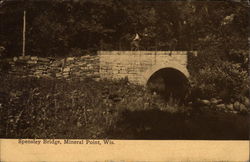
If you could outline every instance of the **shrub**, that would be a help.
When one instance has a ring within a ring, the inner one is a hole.
[[[204,131],[213,135],[214,132],[218,132],[217,123],[221,124],[220,129],[224,129],[227,124],[223,125],[219,116],[215,119],[213,116],[215,112],[211,112],[208,116],[204,113],[193,114],[195,112],[185,106],[176,106],[174,101],[167,104],[160,98],[147,92],[147,89],[140,86],[129,83],[126,79],[114,81],[102,80],[99,82],[89,79],[81,81],[77,79],[72,80],[36,78],[16,78],[12,76],[7,75],[1,77],[0,88],[0,138],[70,138],[74,139],[79,138],[90,138],[94,139],[109,138],[130,139],[150,137],[157,139],[159,138],[183,138],[191,136],[197,137],[199,134],[187,133],[190,132],[199,132],[200,128],[207,128],[207,121],[211,122],[208,129],[202,130],[200,134],[204,135]],[[234,125],[234,130],[240,130],[241,132],[246,129],[238,129],[239,122],[246,127],[246,121],[237,116],[240,120]],[[232,137],[232,126],[229,127],[230,133],[225,134]],[[232,118],[226,118],[224,122],[232,121]]]
[[[198,73],[192,78],[196,87],[200,90],[202,96],[201,97],[209,98],[214,97],[218,97],[222,98],[227,101],[231,99],[236,99],[243,95],[247,96],[249,94],[241,94],[244,90],[249,88],[248,79],[248,73],[241,68],[239,64],[234,64],[230,62],[222,62],[219,64],[214,64],[214,66],[211,66],[207,65],[200,69]]]
[[[128,110],[134,111],[136,110],[155,109],[167,111],[173,111],[174,107],[169,107],[164,105],[157,96],[152,97],[145,88],[137,85],[131,84],[126,79],[114,81],[103,80],[99,82],[89,79],[82,81],[77,79],[73,80],[66,80],[38,78],[17,78],[7,75],[1,78],[0,95],[3,95],[4,100],[0,100],[1,122],[0,120],[1,137],[7,137],[18,138],[22,137],[31,138],[107,138],[110,131],[115,130],[117,121],[122,118],[122,112]]]

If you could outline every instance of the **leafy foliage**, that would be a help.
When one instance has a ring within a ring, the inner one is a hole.
[[[1,137],[10,137],[15,138],[19,137],[34,138],[79,138],[80,136],[84,138],[107,138],[108,134],[108,131],[116,129],[116,123],[121,116],[121,112],[128,109],[135,111],[138,110],[151,109],[153,103],[156,110],[158,107],[153,99],[148,93],[139,86],[130,84],[126,81],[113,81],[115,82],[105,81],[97,82],[91,79],[87,79],[83,81],[75,80],[68,81],[64,80],[58,80],[29,78],[23,79],[7,76],[0,78],[2,79],[0,91],[1,98],[0,102],[1,122],[0,129]]]
[[[245,48],[246,44],[247,20],[248,17],[247,12],[248,7],[244,3],[226,2],[171,2],[167,1],[157,2],[141,0],[136,1],[114,0],[106,0],[105,2],[100,0],[91,1],[87,0],[81,1],[76,0],[68,1],[63,1],[55,0],[53,1],[4,1],[1,7],[1,25],[5,27],[1,34],[4,37],[0,40],[11,49],[10,46],[20,48],[21,33],[22,27],[22,13],[24,9],[27,11],[27,25],[28,53],[38,55],[62,55],[67,54],[70,48],[77,48],[88,49],[92,48],[96,50],[101,48],[118,49],[129,49],[129,43],[135,33],[139,33],[142,38],[141,48],[151,50],[193,50],[202,49],[211,43],[223,46],[232,47]],[[17,53],[19,49],[14,52]]]
[[[241,68],[240,65],[236,64],[232,64],[228,62],[223,62],[223,64],[216,64],[212,67],[208,66],[204,66],[195,76],[193,80],[194,80],[196,86],[200,89],[202,93],[199,97],[204,98],[218,97],[224,99],[225,101],[229,101],[232,99],[238,99],[242,96],[246,96],[247,97],[249,95],[248,90],[249,88],[248,73]]]
[[[216,111],[198,113],[189,107],[178,106],[174,105],[167,105],[160,100],[157,96],[153,96],[140,86],[134,85],[129,83],[125,80],[115,81],[107,81],[103,80],[99,82],[89,79],[83,81],[75,80],[62,80],[39,78],[14,78],[10,76],[1,77],[0,88],[0,138],[47,138],[51,139],[56,138],[77,139],[75,138],[95,139],[108,138],[115,139],[164,139],[248,139],[248,115],[242,116],[226,113],[218,115]]]

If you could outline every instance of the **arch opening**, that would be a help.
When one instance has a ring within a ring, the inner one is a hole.
[[[183,103],[185,101],[185,97],[187,96],[189,84],[187,77],[181,72],[179,70],[172,68],[162,68],[153,73],[150,77],[147,82],[147,86],[150,91],[155,93],[161,96],[165,101],[169,101],[171,99],[177,100],[179,103]]]

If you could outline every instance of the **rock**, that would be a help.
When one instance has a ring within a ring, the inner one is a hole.
[[[80,67],[81,70],[87,70],[89,68],[85,67]]]
[[[90,55],[84,55],[86,56],[81,56],[81,59],[90,58]]]
[[[69,57],[65,60],[68,61],[74,61],[76,59],[73,57]]]
[[[35,60],[28,60],[27,63],[30,64],[36,64],[38,62]]]
[[[51,65],[51,66],[56,67],[61,67],[63,63],[60,61],[54,61]]]
[[[9,63],[12,67],[15,66],[15,62],[14,61],[10,61]]]
[[[64,72],[63,75],[64,76],[69,76],[69,73],[68,72]]]
[[[217,99],[218,103],[222,103],[223,100],[221,99]]]
[[[211,104],[217,104],[218,102],[216,98],[211,98],[210,100]]]
[[[69,67],[65,67],[63,70],[63,72],[69,72],[71,69]]]
[[[239,112],[235,111],[232,111],[232,113],[237,114]]]
[[[30,59],[30,56],[28,55],[26,56],[19,56],[19,59],[22,60],[26,61]]]
[[[246,107],[250,107],[250,103],[249,98],[245,97],[244,96],[244,101],[243,102]]]
[[[90,69],[94,68],[93,67],[93,65],[91,64],[87,64],[87,68]]]
[[[15,62],[19,59],[17,57],[13,57],[13,61]]]
[[[237,100],[234,104],[234,109],[238,111],[239,111],[240,107],[240,104]]]
[[[70,76],[68,75],[63,75],[64,78],[68,78]]]
[[[210,101],[208,100],[199,100],[199,104],[200,103],[204,105],[210,105]]]
[[[247,109],[245,105],[244,104],[240,104],[239,109],[240,112],[247,112]]]
[[[34,61],[38,61],[38,57],[37,56],[33,56],[29,58],[31,59],[30,60]]]
[[[100,78],[94,78],[95,81],[100,81]]]
[[[56,73],[56,77],[62,77],[62,74],[60,73]]]
[[[86,66],[87,63],[85,62],[77,62],[77,65],[80,66]]]
[[[38,61],[45,62],[50,62],[50,59],[46,58],[42,58],[40,57],[39,56]]]
[[[216,108],[223,109],[227,108],[226,107],[226,105],[224,104],[220,104],[216,105]]]
[[[50,74],[43,74],[43,77],[50,79],[54,79],[53,78]]]
[[[210,100],[211,104],[215,104],[213,105],[218,104],[222,102],[222,99],[211,98],[213,99]]]
[[[234,108],[233,104],[227,104],[226,107],[228,110],[233,111],[234,109]]]

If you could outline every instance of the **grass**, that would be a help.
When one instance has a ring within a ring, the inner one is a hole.
[[[216,112],[199,108],[199,112],[194,108],[183,106],[178,106],[171,104],[166,104],[157,96],[149,94],[145,88],[140,86],[131,84],[125,80],[115,81],[110,81],[104,80],[97,82],[91,79],[79,80],[72,80],[37,78],[17,78],[7,75],[2,75],[0,85],[0,112],[1,116],[0,123],[0,138],[87,138],[98,139],[102,138],[125,139],[248,139],[248,117],[243,115],[229,114]]]

